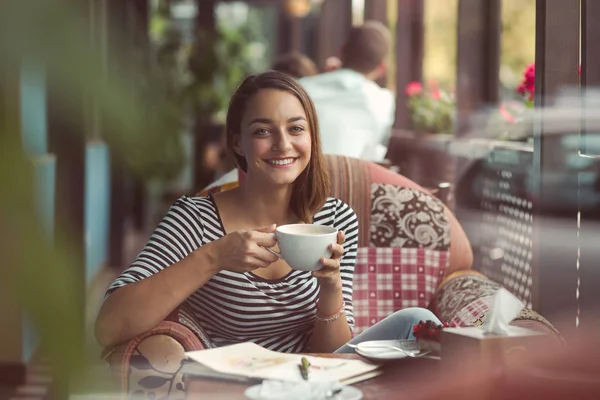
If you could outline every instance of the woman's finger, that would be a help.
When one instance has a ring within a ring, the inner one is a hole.
[[[331,270],[336,271],[334,270],[339,270],[340,266],[339,259],[337,258],[330,258],[332,259],[326,258],[322,258],[321,261],[321,265],[322,263],[323,267],[320,271],[326,270],[325,271]]]
[[[345,241],[345,235],[343,231],[338,231],[337,239],[337,243],[340,245],[342,245]]]
[[[339,273],[338,273],[333,269],[324,268],[322,269],[317,271],[313,271],[313,276],[318,279],[327,281],[331,281],[333,282],[340,279]]]
[[[329,250],[331,250],[332,254],[331,258],[334,259],[338,259],[342,257],[344,253],[344,247],[339,244],[332,244],[329,246]]]
[[[279,257],[268,250],[265,247],[259,246],[256,250],[253,255],[255,258],[259,260],[267,263],[270,264],[277,261]]]

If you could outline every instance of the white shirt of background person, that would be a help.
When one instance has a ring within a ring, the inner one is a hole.
[[[385,157],[395,114],[395,103],[394,94],[389,90],[381,87],[361,74],[349,69],[341,69],[336,71],[300,79],[315,104],[319,120],[319,126],[324,154],[335,154],[364,159],[371,161],[382,161]]]

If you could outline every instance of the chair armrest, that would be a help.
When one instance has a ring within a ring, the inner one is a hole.
[[[118,382],[123,393],[128,393],[128,375],[130,370],[132,358],[138,347],[142,342],[155,336],[163,335],[171,338],[182,347],[184,351],[196,351],[205,349],[211,346],[208,338],[193,315],[185,305],[181,305],[170,314],[167,318],[154,328],[126,342],[119,345],[104,349],[100,357],[108,363],[112,375]],[[162,350],[166,352],[170,352],[168,348]],[[173,351],[178,350],[174,348]]]
[[[497,290],[503,287],[498,283],[493,281],[483,274],[473,270],[461,270],[448,275],[437,288],[429,307],[442,321],[455,324],[459,326],[478,326],[482,325],[491,306],[491,302]],[[525,307],[510,324],[523,327],[553,335],[558,341],[563,341],[561,334],[549,321],[535,311]]]

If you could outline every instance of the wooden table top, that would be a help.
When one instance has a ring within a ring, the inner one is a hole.
[[[429,382],[428,375],[440,369],[440,361],[426,358],[420,359],[401,359],[382,365],[383,374],[368,380],[351,385],[363,391],[363,400],[370,400],[401,399],[401,389],[409,382],[412,386],[420,381]],[[245,399],[244,391],[251,385],[217,380],[204,379],[197,377],[188,377],[186,385],[187,389],[186,398],[191,399],[232,400]],[[365,360],[356,354],[310,354],[314,356],[337,358],[358,359]],[[427,369],[427,373],[423,373],[423,369]]]

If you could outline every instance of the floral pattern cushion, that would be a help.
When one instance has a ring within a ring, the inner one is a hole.
[[[127,399],[136,400],[146,399],[155,400],[165,399],[176,400],[182,400],[186,399],[185,384],[182,368],[187,360],[182,346],[174,339],[165,335],[156,335],[142,341],[131,356],[128,380],[128,394]]]
[[[371,236],[370,247],[377,247],[426,248],[432,250],[449,251],[450,245],[450,225],[445,215],[443,204],[440,200],[428,193],[414,189],[387,184],[380,184],[376,183],[371,185],[371,200],[372,204],[371,219]]]

